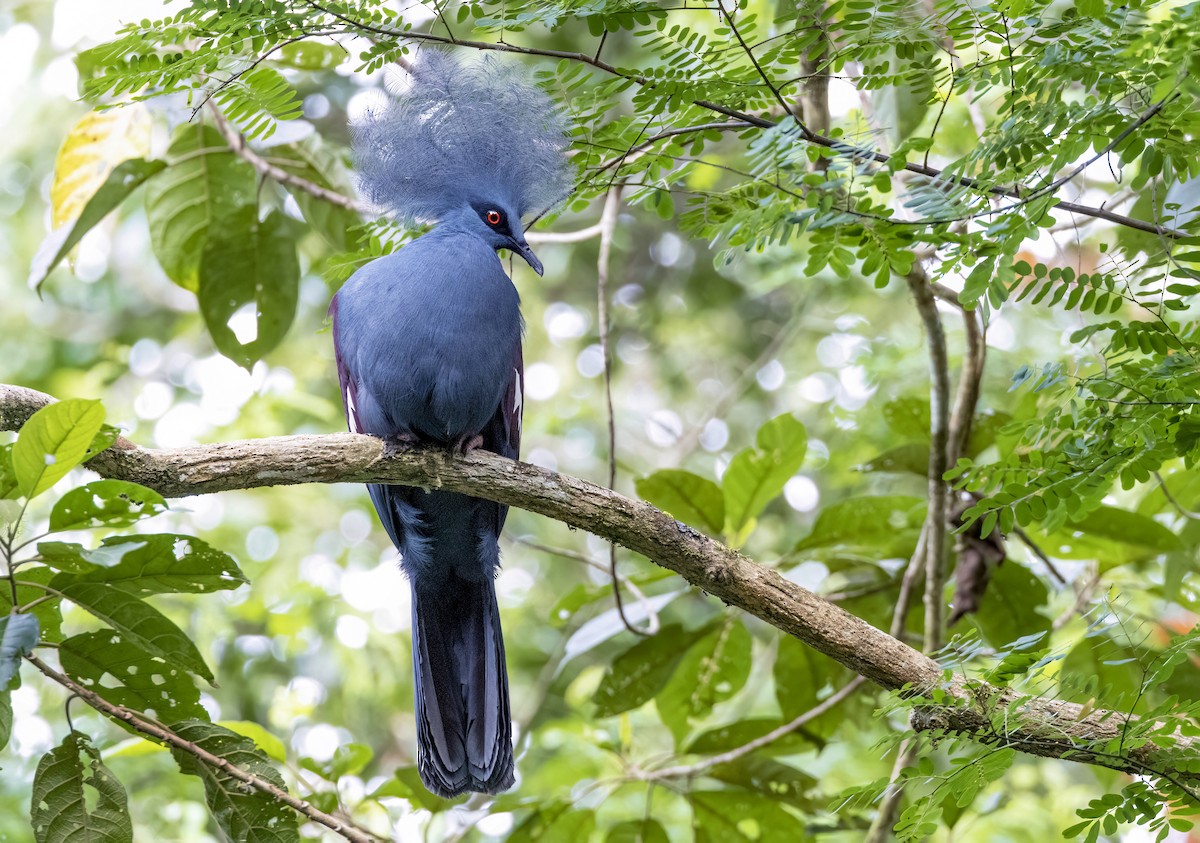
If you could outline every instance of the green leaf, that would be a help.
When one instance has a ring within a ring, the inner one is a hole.
[[[909,397],[894,400],[885,404],[882,410],[884,421],[896,434],[905,439],[925,442],[929,441],[931,426],[930,406],[927,399]]]
[[[788,413],[767,421],[759,430],[757,436],[757,448],[747,448],[735,455],[721,480],[725,500],[726,530],[731,537],[740,538],[747,527],[782,490],[787,481],[799,470],[807,449],[807,438],[804,426]]]
[[[283,741],[260,724],[252,721],[230,720],[221,720],[216,722],[217,725],[235,732],[253,741],[271,760],[281,763],[286,763],[286,748]],[[198,719],[207,719],[203,716]]]
[[[104,630],[69,637],[60,644],[59,659],[65,673],[109,702],[150,714],[163,723],[189,719],[208,720],[208,715],[200,703],[200,694],[189,674],[175,664],[147,652],[116,631]]]
[[[104,420],[104,411],[99,400],[70,399],[45,406],[32,415],[22,427],[12,452],[13,470],[22,493],[26,498],[31,498],[50,488],[73,468],[82,462],[94,437],[99,433]]]
[[[927,476],[930,449],[928,444],[922,444],[912,443],[891,448],[860,466],[859,470],[866,472],[910,473],[922,476]]]
[[[713,767],[707,772],[711,777],[756,792],[769,799],[782,801],[807,811],[819,810],[821,806],[814,800],[814,794],[819,791],[817,779],[810,775],[782,762],[752,754]]]
[[[39,639],[39,625],[36,617],[30,614],[17,614],[13,613],[0,618],[0,690],[8,690],[11,682],[17,675],[22,659],[33,650]]]
[[[14,500],[20,497],[20,488],[13,465],[12,458],[13,444],[0,445],[0,501]],[[0,517],[0,527],[7,523]]]
[[[189,753],[173,747],[172,754],[183,772],[203,780],[207,804],[219,828],[235,843],[296,843],[300,840],[294,811],[267,794],[249,787],[223,770],[209,766]],[[282,777],[252,740],[219,725],[193,720],[187,720],[172,724],[173,730],[182,738],[223,759],[233,766],[286,790]]]
[[[104,479],[91,482],[69,491],[57,501],[50,515],[50,531],[61,531],[103,526],[112,527],[123,527],[168,510],[166,501],[159,493],[135,483],[117,480]]]
[[[299,267],[295,243],[290,234],[288,219],[279,211],[272,211],[265,220],[259,221],[256,207],[244,206],[235,213],[215,223],[203,248],[200,261],[198,294],[201,312],[219,352],[248,369],[282,340],[294,318],[298,295]],[[230,326],[230,319],[246,305],[253,305],[255,335],[242,341]]]
[[[640,497],[685,523],[703,530],[712,535],[720,535],[725,523],[725,502],[721,488],[711,480],[687,471],[675,469],[664,469],[636,481],[636,490]]]
[[[105,583],[118,586],[127,593],[142,596],[164,593],[204,593],[238,588],[248,581],[229,555],[192,536],[173,534],[146,534],[106,538],[98,549],[88,551],[75,544],[41,543],[39,549],[48,564],[67,569],[51,582],[52,587],[63,590],[72,583]],[[70,567],[65,563],[73,554],[75,558]]]
[[[820,693],[834,678],[842,675],[845,671],[830,658],[819,653],[789,635],[781,635],[779,641],[773,672],[777,701],[784,719],[789,721],[810,710],[818,703]]]
[[[86,841],[90,843],[132,843],[133,833],[126,792],[121,784],[101,761],[100,754],[85,735],[72,731],[61,744],[44,755],[39,762],[32,784],[31,817],[35,841],[39,843],[63,843],[67,841]],[[81,753],[87,759],[86,764],[81,761]]]
[[[30,288],[38,289],[51,271],[64,259],[83,237],[131,194],[151,177],[165,168],[166,162],[137,158],[124,161],[116,166],[96,192],[87,201],[78,217],[57,227],[45,238],[32,262],[27,282]]]
[[[11,737],[13,721],[13,714],[11,702],[11,695],[8,690],[0,691],[0,752],[5,749]]]
[[[809,839],[803,823],[785,810],[776,800],[763,798],[748,791],[729,790],[725,791],[691,791],[686,796],[693,809],[693,825],[696,843],[745,843],[750,840],[759,843],[801,843]]]
[[[1047,603],[1048,591],[1043,582],[1021,565],[1010,560],[993,569],[992,575],[978,611],[972,616],[985,640],[995,647],[1000,648],[1026,636],[1050,631],[1052,620],[1038,610]]]
[[[887,556],[906,556],[905,550],[914,546],[924,517],[925,503],[918,497],[893,495],[889,496],[865,496],[850,498],[826,507],[819,513],[810,534],[795,546],[797,552],[813,549],[833,547],[864,547],[883,548]]]
[[[732,615],[709,627],[709,631],[688,649],[662,691],[656,695],[656,706],[662,719],[674,733],[677,743],[687,734],[689,721],[709,716],[714,705],[729,699],[744,687],[749,677],[752,660],[752,641],[749,633],[737,617]]]
[[[648,817],[640,820],[631,820],[619,823],[612,827],[605,838],[605,843],[670,843],[670,839],[662,825],[654,819]]]
[[[663,627],[657,635],[642,639],[614,659],[593,697],[599,717],[607,717],[637,708],[654,697],[664,687],[691,644],[706,631],[686,633],[678,624]]]
[[[595,815],[593,811],[573,809],[569,802],[551,802],[540,806],[522,823],[517,827],[507,839],[509,843],[557,843],[557,841],[587,841],[595,827]]]
[[[210,681],[213,676],[196,647],[183,631],[156,609],[120,587],[111,584],[81,580],[64,580],[56,587],[66,598],[122,634],[124,638],[169,663],[197,674]]]
[[[241,207],[256,205],[257,183],[253,167],[230,151],[221,134],[213,127],[194,121],[181,125],[174,133],[167,155],[171,167],[147,185],[145,204],[153,250],[163,269],[172,281],[194,292],[198,289],[201,254],[212,227],[230,220]]]

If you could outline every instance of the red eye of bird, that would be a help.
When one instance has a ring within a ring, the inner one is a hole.
[[[502,217],[499,211],[493,210],[488,210],[485,216],[486,221],[489,225],[496,226],[501,222]]]

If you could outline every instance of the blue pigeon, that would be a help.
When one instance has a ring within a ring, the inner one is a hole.
[[[465,67],[442,53],[426,51],[412,69],[412,85],[353,129],[357,171],[365,196],[403,219],[436,223],[426,234],[359,269],[336,294],[330,307],[340,385],[350,430],[398,442],[436,445],[465,454],[478,446],[513,459],[518,456],[523,402],[522,320],[518,293],[496,253],[504,249],[521,256],[540,276],[544,268],[525,240],[521,219],[555,204],[569,187],[564,126],[547,95],[490,59]],[[400,552],[412,593],[412,639],[419,773],[426,787],[442,798],[469,792],[497,793],[513,786],[514,768],[507,673],[494,582],[499,564],[498,539],[508,507],[455,493],[389,485],[369,485],[369,493],[385,529]]]

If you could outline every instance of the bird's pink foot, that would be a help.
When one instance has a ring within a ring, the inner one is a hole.
[[[390,446],[403,450],[407,449],[418,443],[418,439],[414,434],[408,433],[397,433],[385,438]]]

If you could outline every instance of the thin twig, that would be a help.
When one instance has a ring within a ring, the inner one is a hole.
[[[35,655],[27,655],[27,660],[44,675],[61,685],[93,708],[111,718],[123,722],[135,730],[193,756],[206,765],[218,769],[248,786],[264,793],[314,822],[325,826],[352,843],[381,843],[378,838],[349,827],[337,818],[318,809],[307,802],[297,798],[270,782],[231,764],[228,760],[212,754],[198,745],[181,737],[169,729],[151,721],[139,712],[109,702],[93,691],[81,685],[48,665]]]
[[[1040,560],[1050,574],[1062,585],[1066,585],[1068,581],[1057,568],[1051,559],[1042,549],[1028,534],[1024,529],[1015,525],[1011,533],[1029,548],[1032,553]]]
[[[375,210],[368,204],[359,202],[340,193],[321,186],[288,171],[267,161],[250,147],[245,138],[211,102],[208,109],[215,126],[224,138],[233,152],[246,161],[261,175],[293,188],[300,190],[328,203],[355,213],[366,215],[374,214]]]
[[[609,339],[608,281],[612,243],[619,214],[621,183],[610,185],[607,193],[600,223],[600,241],[597,264],[597,317],[600,345],[603,362],[603,379],[608,442],[608,489],[615,489],[617,472],[616,434],[611,383],[612,358]],[[636,626],[626,616],[617,564],[617,544],[609,541],[609,571],[616,608],[621,621],[627,630],[637,635],[647,637],[657,632],[653,625],[644,630]]]

